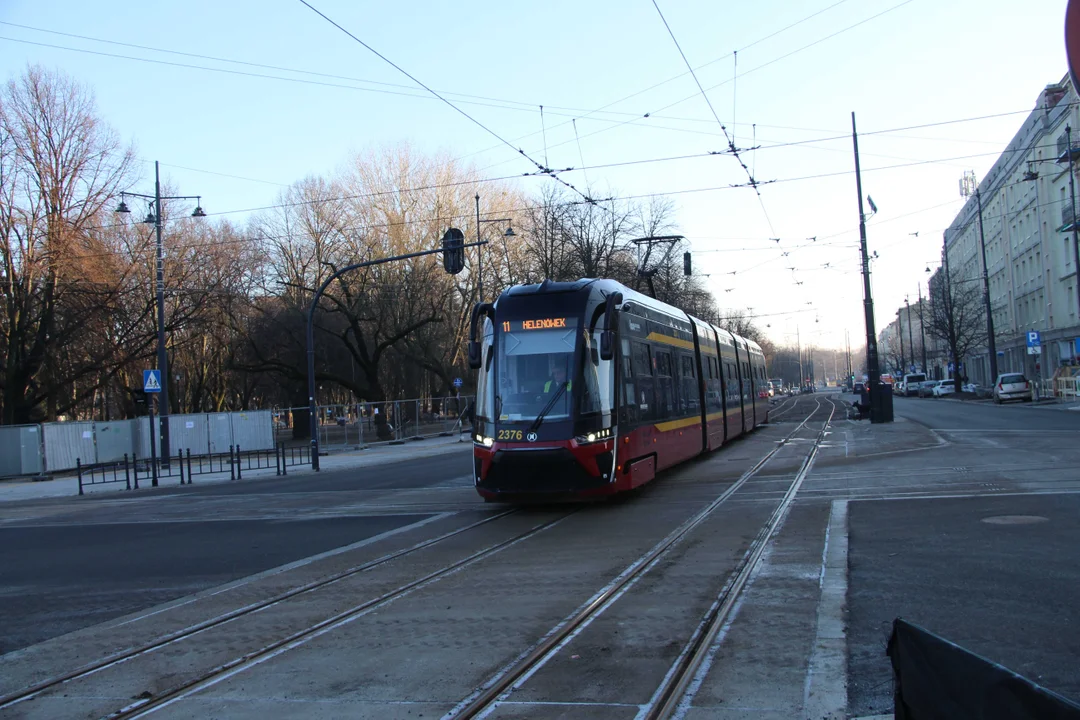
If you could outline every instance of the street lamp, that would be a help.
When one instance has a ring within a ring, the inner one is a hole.
[[[510,218],[485,219],[480,219],[480,196],[477,192],[475,196],[476,207],[477,237],[477,242],[480,242],[481,225],[484,223],[507,223],[507,228],[504,233],[504,237],[515,237],[516,235],[509,223],[512,222]],[[482,252],[482,246],[478,246],[478,301],[483,303]]]
[[[201,206],[201,196],[161,196],[159,163],[155,160],[155,194],[149,195],[125,191],[121,193],[121,201],[116,209],[116,213],[129,214],[130,210],[125,202],[126,196],[138,197],[150,201],[147,217],[141,222],[154,225],[156,232],[156,285],[158,364],[159,376],[162,380],[159,402],[160,444],[160,455],[163,468],[168,466],[170,461],[169,426],[167,420],[169,411],[168,382],[168,363],[165,338],[164,303],[163,247],[162,236],[162,200],[182,200],[197,199],[197,205],[191,216],[197,218],[207,217]]]

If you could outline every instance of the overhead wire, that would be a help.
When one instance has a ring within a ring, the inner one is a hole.
[[[521,148],[516,146],[486,125],[425,84],[413,75],[365,42],[321,11],[316,8],[306,0],[298,1],[336,28],[444,103],[508,147],[514,150],[540,170],[553,179],[569,188],[590,202],[595,202],[588,195],[580,191],[572,184],[558,177],[556,173],[549,168],[535,160]]]

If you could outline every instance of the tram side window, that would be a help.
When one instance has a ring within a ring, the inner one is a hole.
[[[652,375],[652,356],[650,347],[643,343],[633,341],[633,370],[636,387],[636,401],[638,418],[642,420],[650,420],[655,417],[656,409],[656,404],[654,396],[654,379]]]
[[[621,351],[621,366],[620,381],[622,386],[620,396],[620,409],[619,422],[625,424],[634,424],[638,419],[640,414],[638,404],[639,402],[635,388],[633,359],[630,339],[623,338],[620,343]]]
[[[677,403],[673,375],[673,360],[671,352],[658,350],[655,353],[656,384],[657,418],[661,419],[675,417],[677,412]]]
[[[719,377],[718,359],[712,357],[707,357],[708,372],[709,378],[706,382],[706,405],[708,413],[722,410],[723,402],[721,395],[722,387]]]
[[[695,371],[693,357],[689,355],[680,355],[681,366],[680,381],[680,392],[681,406],[685,414],[700,412],[699,389]]]

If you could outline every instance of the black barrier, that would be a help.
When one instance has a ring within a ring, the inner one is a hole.
[[[123,482],[128,490],[132,490],[129,461],[126,453],[123,462],[106,463],[83,466],[79,457],[76,461],[76,466],[78,481],[78,495],[84,495],[84,486]],[[119,474],[122,467],[123,475]]]
[[[901,618],[895,618],[887,650],[894,672],[895,720],[914,720],[978,718],[982,720],[1080,720],[1080,706],[1050,690],[1042,687],[996,663],[992,662]]]

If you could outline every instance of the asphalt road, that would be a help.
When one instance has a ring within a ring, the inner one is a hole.
[[[121,498],[105,495],[4,504],[0,536],[3,560],[0,564],[0,654],[342,546],[348,545],[423,519],[427,514],[382,512],[370,514],[350,509],[360,496],[370,499],[372,491],[429,487],[470,473],[470,446],[434,457],[305,476],[268,478],[230,483],[152,490]]]
[[[892,712],[892,674],[885,650],[893,619],[900,616],[1074,700],[1080,702],[1080,680],[1076,673],[1076,648],[1080,646],[1080,611],[1075,599],[1080,580],[1080,530],[1075,520],[1080,512],[1080,445],[1076,442],[1080,413],[1029,406],[896,398],[895,415],[933,429],[943,444],[923,450],[870,459],[858,465],[859,485],[879,484],[879,498],[851,501],[849,510],[848,679],[850,714],[857,716]],[[921,500],[903,497],[904,493],[929,495]]]
[[[998,406],[991,402],[957,401],[946,399],[895,397],[894,402],[894,414],[916,421],[934,429],[997,430],[1080,430],[1080,412],[1042,408],[1025,403],[1010,403]]]

